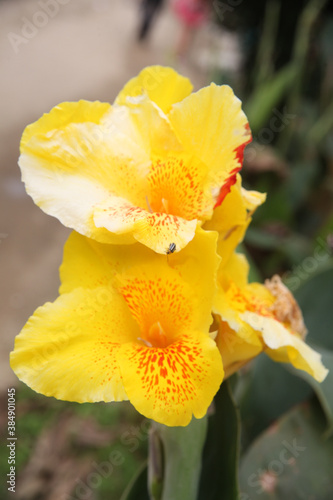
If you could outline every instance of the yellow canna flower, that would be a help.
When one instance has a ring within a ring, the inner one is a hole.
[[[197,419],[203,417],[223,379],[222,360],[216,344],[209,334],[209,328],[212,320],[211,311],[217,269],[220,260],[216,253],[216,233],[199,230],[194,240],[180,253],[171,255],[166,258],[139,244],[127,245],[112,245],[102,244],[73,232],[65,245],[64,258],[60,271],[62,283],[58,299],[37,309],[16,339],[14,350],[11,354],[11,367],[19,378],[37,392],[68,401],[86,402],[130,400],[137,410],[147,417],[170,426],[186,426],[194,415]]]
[[[248,263],[243,255],[234,253],[228,262],[227,266],[219,268],[218,291],[214,301],[215,325],[218,332],[216,341],[221,353],[226,376],[230,375],[236,371],[248,361],[263,351],[275,361],[290,363],[296,368],[307,372],[319,382],[323,381],[329,371],[321,364],[321,356],[304,342],[306,330],[300,309],[291,293],[282,283],[278,276],[274,276],[272,280],[266,280],[265,285],[254,283],[249,284],[247,280],[248,270]]]
[[[120,93],[112,106],[106,103],[81,101],[76,103],[66,102],[57,106],[37,121],[27,127],[22,137],[19,163],[27,191],[36,203],[47,213],[56,217],[65,225],[84,235],[103,243],[127,244],[139,242],[159,253],[178,252],[192,240],[197,228],[212,217],[214,209],[219,206],[235,181],[242,164],[244,146],[252,139],[247,120],[241,109],[241,104],[230,87],[212,84],[193,94],[191,82],[170,68],[155,66],[145,69],[128,83]]]

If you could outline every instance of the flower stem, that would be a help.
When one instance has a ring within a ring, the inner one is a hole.
[[[150,495],[152,500],[192,500],[197,498],[197,492],[201,469],[202,452],[205,441],[207,430],[207,415],[199,420],[193,418],[189,425],[185,427],[170,427],[154,422],[153,423],[150,435],[149,458],[149,469],[148,478]]]

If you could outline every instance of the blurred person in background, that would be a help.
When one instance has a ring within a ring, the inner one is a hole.
[[[172,5],[175,13],[181,23],[182,28],[181,29],[180,34],[176,48],[176,54],[180,57],[185,57],[193,40],[194,35],[198,28],[204,25],[208,20],[212,4],[212,0],[174,0]]]
[[[142,41],[146,39],[151,29],[154,19],[162,7],[163,3],[163,0],[142,0],[140,6],[141,16],[141,20],[138,35],[138,41]]]

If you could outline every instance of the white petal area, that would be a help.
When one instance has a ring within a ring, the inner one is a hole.
[[[321,364],[321,356],[298,337],[290,332],[279,322],[275,319],[258,315],[258,314],[246,311],[239,316],[255,330],[261,332],[263,340],[268,348],[267,354],[275,360],[283,362],[290,362],[296,368],[304,370],[314,377],[319,382],[323,381],[329,371]]]
[[[266,193],[263,193],[252,190],[253,191],[246,190],[245,188],[241,187],[241,193],[246,209],[250,211],[252,213],[261,205],[265,202],[266,198]]]
[[[109,195],[108,190],[98,182],[76,174],[74,175],[60,171],[55,175],[38,163],[31,156],[25,155],[21,155],[20,161],[22,172],[22,179],[25,184],[28,193],[39,207],[45,212],[57,218],[66,226],[74,229],[81,234],[95,239],[103,243],[108,243],[121,242],[110,233],[103,228],[96,228],[93,222],[93,217],[94,207],[102,203]]]
[[[145,95],[134,97],[126,100],[126,106],[113,105],[111,109],[104,115],[101,122],[104,128],[112,133],[115,131],[125,135],[149,156],[163,152],[171,151],[177,151],[183,149],[175,134],[172,129],[168,118],[160,108]]]
[[[105,228],[112,233],[121,234],[126,233],[133,230],[138,220],[141,220],[149,215],[148,211],[132,204],[125,199],[114,195],[109,195],[102,203],[95,207],[94,214],[94,222],[97,228]]]

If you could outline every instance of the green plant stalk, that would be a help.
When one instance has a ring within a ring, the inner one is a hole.
[[[244,106],[245,111],[249,120],[253,134],[258,134],[272,115],[272,111],[281,101],[290,90],[292,87],[297,76],[297,68],[293,63],[289,63],[281,69],[269,80],[256,87]]]
[[[238,384],[238,376],[236,374],[223,382],[219,390],[214,399],[214,410],[210,416],[207,436],[203,454],[203,461],[199,492],[197,500],[240,500],[240,495],[238,481],[239,458],[240,452],[240,414],[233,393]]]
[[[255,88],[270,78],[273,73],[273,56],[276,40],[279,19],[280,11],[280,2],[275,0],[271,0],[267,3],[263,27],[263,32],[257,54],[255,66],[255,82],[254,86]]]
[[[201,419],[197,419],[193,418],[189,425],[185,427],[170,427],[153,422],[150,437],[148,472],[149,491],[152,500],[193,500],[197,498],[198,488],[201,469],[202,453],[206,437],[208,420],[206,416]],[[161,464],[163,464],[163,469],[161,472]]]
[[[299,67],[298,77],[291,93],[289,101],[291,111],[297,110],[301,95],[300,96],[301,91],[302,81],[306,64],[307,55],[308,53],[311,30],[316,20],[324,6],[327,0],[312,0],[305,7],[301,15],[297,26],[293,51],[293,59]]]
[[[308,140],[316,145],[318,145],[326,136],[333,128],[333,100],[326,109],[326,110],[315,123],[312,127],[308,133]]]
[[[295,37],[292,56],[292,62],[297,68],[297,75],[291,90],[287,104],[287,109],[289,113],[297,114],[300,105],[303,79],[305,71],[311,31],[314,24],[325,4],[327,0],[311,0],[306,6],[301,14],[297,27]],[[280,140],[278,145],[280,150],[286,153],[289,147],[292,136],[296,126],[295,119],[285,130],[281,135]]]

